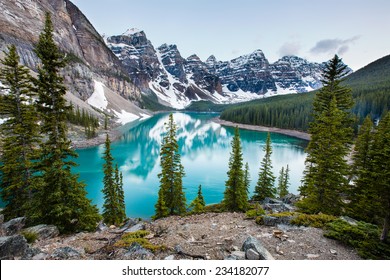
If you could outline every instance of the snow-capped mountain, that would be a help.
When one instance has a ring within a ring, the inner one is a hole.
[[[311,63],[304,59],[293,56],[286,56],[271,65],[261,50],[256,50],[252,53],[227,61],[219,61],[212,55],[204,62],[195,54],[185,59],[181,55],[176,45],[170,45],[164,44],[156,49],[147,38],[145,32],[135,29],[130,29],[121,35],[108,37],[106,41],[107,45],[122,62],[127,70],[133,82],[140,88],[143,93],[156,95],[160,103],[179,109],[184,108],[193,101],[202,100],[209,100],[216,103],[232,103],[259,98],[276,94],[299,93],[319,88],[321,84],[320,80],[322,64]]]

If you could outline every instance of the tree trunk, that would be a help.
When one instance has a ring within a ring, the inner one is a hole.
[[[388,236],[389,229],[390,225],[390,214],[388,211],[385,217],[382,233],[380,238],[381,242],[385,242],[387,240]]]

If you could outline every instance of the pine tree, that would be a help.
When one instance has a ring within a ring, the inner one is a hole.
[[[192,209],[191,212],[194,213],[200,213],[204,212],[205,203],[204,198],[202,193],[202,189],[201,185],[199,185],[198,190],[197,197],[191,202],[190,207]]]
[[[340,85],[343,78],[347,73],[347,66],[343,63],[337,55],[327,63],[323,75],[323,83],[324,87],[316,94],[313,105],[313,121],[310,125],[309,131],[311,135],[311,139],[306,150],[308,154],[306,161],[306,168],[304,174],[303,184],[300,189],[301,195],[307,197],[299,203],[302,211],[311,212],[322,212],[328,214],[340,214],[344,206],[340,197],[347,191],[349,169],[345,158],[349,152],[353,131],[351,127],[352,123],[351,111],[352,101],[351,90],[347,87]]]
[[[367,182],[366,188],[372,188],[375,194],[374,199],[378,198],[378,200],[380,207],[376,209],[380,218],[382,219],[383,223],[382,233],[380,239],[381,241],[386,242],[387,240],[390,227],[390,155],[390,113],[387,113],[384,118],[380,120],[377,130],[375,134],[371,152],[371,160],[372,168],[369,167],[371,180]]]
[[[78,155],[71,147],[71,143],[67,138],[66,118],[69,108],[66,104],[65,96],[66,90],[63,84],[63,78],[59,75],[60,69],[65,66],[63,56],[59,51],[53,39],[53,27],[49,13],[47,13],[43,32],[40,35],[35,51],[41,62],[38,68],[38,78],[34,81],[38,96],[38,111],[42,119],[41,133],[47,137],[46,142],[41,145],[39,165],[40,169],[41,185],[36,195],[35,208],[32,219],[36,222],[57,225],[61,232],[72,232],[80,230],[93,230],[100,218],[96,206],[92,206],[90,201],[86,196],[85,185],[78,181],[78,175],[72,174],[71,168],[76,165],[72,159]]]
[[[348,205],[348,214],[353,217],[367,222],[376,223],[377,211],[380,207],[378,198],[373,187],[374,183],[372,158],[372,147],[374,138],[373,125],[370,116],[367,116],[360,128],[358,136],[355,143],[353,154],[353,168],[352,172],[354,184],[350,188],[348,194],[350,202]]]
[[[34,188],[36,165],[34,162],[37,158],[37,147],[40,141],[37,112],[34,106],[34,95],[32,90],[31,77],[27,68],[19,64],[19,57],[16,50],[16,47],[13,45],[8,48],[8,53],[4,52],[5,58],[0,61],[3,66],[0,75],[0,79],[6,92],[0,100],[0,114],[7,119],[0,127],[3,145],[0,159],[1,187],[1,198],[6,204],[5,208],[2,212],[8,220],[12,218],[29,215]]]
[[[103,219],[106,224],[113,225],[120,225],[126,219],[124,198],[122,173],[120,173],[117,165],[113,168],[113,163],[114,159],[111,153],[111,142],[108,135],[106,133],[105,150],[103,158],[104,159],[103,170],[104,175],[103,180],[103,187],[102,191],[104,195],[103,214]]]
[[[306,198],[298,203],[301,210],[306,212],[317,213],[321,212],[326,214],[337,215],[341,214],[342,208],[344,207],[341,197],[345,194],[348,182],[347,177],[349,170],[345,157],[348,152],[348,147],[345,143],[349,143],[350,135],[349,131],[343,127],[344,113],[337,108],[337,103],[336,98],[333,98],[330,105],[329,109],[325,111],[317,118],[318,122],[316,125],[311,127],[311,138],[307,150],[308,154],[306,162],[311,164],[306,166],[304,181],[304,189]]]
[[[232,147],[232,151],[230,155],[229,164],[228,179],[225,184],[226,187],[224,193],[224,197],[222,203],[227,211],[246,211],[248,207],[248,196],[247,191],[244,180],[243,162],[242,164],[243,158],[240,138],[238,126],[236,127],[233,139],[231,143]]]
[[[286,196],[289,192],[288,193],[289,184],[290,174],[289,176],[290,172],[289,165],[287,164],[284,174],[284,189],[286,189],[280,192],[280,196],[282,197]]]
[[[168,123],[166,123],[166,128],[167,132],[162,141],[160,155],[161,173],[157,174],[160,180],[159,198],[155,206],[156,213],[154,217],[159,218],[169,215],[183,215],[186,211],[186,200],[183,188],[182,178],[185,174],[183,165],[181,163],[181,158],[178,150],[179,148],[176,137],[177,127],[173,119],[173,115],[170,113]]]
[[[271,159],[272,151],[271,140],[270,133],[267,134],[266,144],[263,150],[265,154],[260,166],[259,177],[252,199],[256,201],[262,201],[267,197],[271,197],[271,198],[275,197],[276,192],[276,188],[274,187],[275,177],[272,171],[272,163]]]

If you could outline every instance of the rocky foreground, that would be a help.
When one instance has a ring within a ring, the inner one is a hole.
[[[85,232],[69,235],[60,235],[55,226],[40,225],[32,228],[24,229],[25,218],[18,218],[1,224],[0,253],[0,259],[26,259],[39,260],[62,259],[120,259],[124,260],[133,259],[203,259],[208,260],[229,259],[233,260],[242,259],[309,260],[353,260],[360,259],[355,250],[348,248],[336,241],[324,237],[321,229],[309,227],[299,227],[283,224],[277,224],[272,226],[258,225],[251,219],[247,219],[244,213],[206,213],[182,217],[175,216],[153,221],[129,220],[123,227],[119,228],[110,227],[100,224],[95,232]],[[128,232],[143,232],[147,246],[142,242],[127,245],[121,241]],[[19,233],[25,231],[34,232],[37,240],[29,245],[24,236]],[[159,248],[156,250],[150,249],[150,247]]]

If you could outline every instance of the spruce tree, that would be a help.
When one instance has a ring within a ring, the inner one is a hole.
[[[354,218],[368,222],[376,223],[377,211],[380,207],[378,198],[373,187],[375,178],[373,177],[372,148],[374,138],[373,125],[370,116],[367,116],[360,128],[355,144],[353,154],[352,178],[353,182],[348,192],[348,197],[350,201],[348,205],[348,214]]]
[[[267,134],[266,144],[263,150],[265,154],[260,166],[259,177],[252,199],[256,201],[262,201],[267,197],[271,197],[271,198],[275,197],[276,193],[276,188],[274,187],[275,177],[272,171],[272,163],[271,159],[272,151],[271,140],[270,133]]]
[[[380,120],[377,130],[375,134],[371,152],[371,160],[372,168],[369,167],[371,180],[367,182],[366,188],[372,188],[375,194],[374,199],[378,199],[380,207],[377,209],[378,215],[383,222],[382,233],[379,239],[383,242],[387,242],[390,225],[390,151],[390,113],[387,113],[384,118]]]
[[[232,147],[232,151],[230,154],[229,164],[228,179],[225,184],[226,187],[224,193],[224,197],[222,203],[225,209],[229,211],[246,211],[248,207],[248,195],[244,180],[243,159],[240,137],[238,128],[236,126],[233,139],[231,143]]]
[[[111,152],[111,142],[108,135],[106,133],[105,148],[103,159],[104,159],[103,170],[104,175],[103,180],[103,187],[102,191],[104,195],[103,214],[103,220],[106,224],[119,226],[126,219],[124,198],[123,183],[123,178],[122,174],[119,170],[117,163],[114,169],[113,163],[114,159]]]
[[[53,27],[49,13],[47,12],[44,29],[40,35],[35,51],[41,62],[38,68],[38,78],[34,81],[38,97],[37,103],[40,116],[42,120],[40,133],[48,139],[40,147],[39,169],[41,180],[41,185],[37,191],[33,218],[35,222],[57,225],[61,232],[72,232],[80,230],[93,230],[100,218],[96,206],[91,205],[91,201],[86,196],[85,185],[78,181],[78,175],[72,173],[70,169],[76,165],[72,159],[77,156],[76,152],[72,149],[71,144],[67,137],[66,119],[70,106],[66,105],[65,95],[66,89],[63,83],[63,79],[60,75],[60,70],[65,66],[64,57],[59,50],[53,39]]]
[[[16,47],[13,45],[8,48],[8,53],[4,52],[5,58],[0,61],[3,66],[0,73],[0,80],[3,85],[3,92],[5,93],[0,100],[0,115],[7,120],[0,127],[3,142],[2,151],[0,158],[1,188],[1,198],[6,204],[2,212],[5,216],[7,220],[17,217],[30,215],[31,205],[35,179],[34,175],[36,171],[37,147],[40,142],[38,120],[37,113],[34,104],[34,100],[35,96],[32,90],[31,77],[28,69],[19,64],[19,57],[17,53]]]
[[[325,111],[317,118],[318,122],[316,125],[311,127],[311,140],[307,148],[308,154],[306,162],[311,164],[306,166],[304,181],[305,198],[298,203],[302,211],[312,213],[322,213],[334,215],[340,215],[344,206],[342,199],[342,195],[346,193],[348,181],[347,177],[349,170],[345,157],[348,152],[348,147],[345,143],[349,143],[350,135],[349,131],[343,128],[344,114],[337,106],[336,98],[333,98],[330,105],[329,109]]]
[[[190,207],[192,209],[191,212],[194,213],[201,213],[204,211],[205,203],[204,198],[202,193],[202,189],[201,185],[199,185],[197,195],[197,197],[191,202]]]
[[[307,148],[306,168],[304,174],[303,184],[300,189],[301,195],[305,196],[305,199],[299,203],[302,211],[311,212],[322,212],[328,214],[340,214],[344,206],[340,197],[346,193],[348,182],[347,178],[349,169],[345,158],[349,152],[353,131],[351,127],[352,123],[351,111],[352,103],[351,89],[340,84],[347,72],[347,66],[343,64],[341,59],[337,55],[327,63],[324,70],[322,82],[324,86],[318,92],[315,97],[313,104],[313,121],[310,125],[309,132],[311,135],[311,139]]]
[[[186,213],[186,200],[183,188],[182,178],[185,174],[183,165],[181,163],[181,158],[179,152],[179,148],[176,137],[177,127],[173,119],[173,115],[170,113],[168,122],[166,126],[167,133],[163,137],[161,145],[160,158],[161,171],[158,175],[160,182],[158,200],[155,206],[156,213],[154,217],[159,218],[169,215],[181,215]]]

